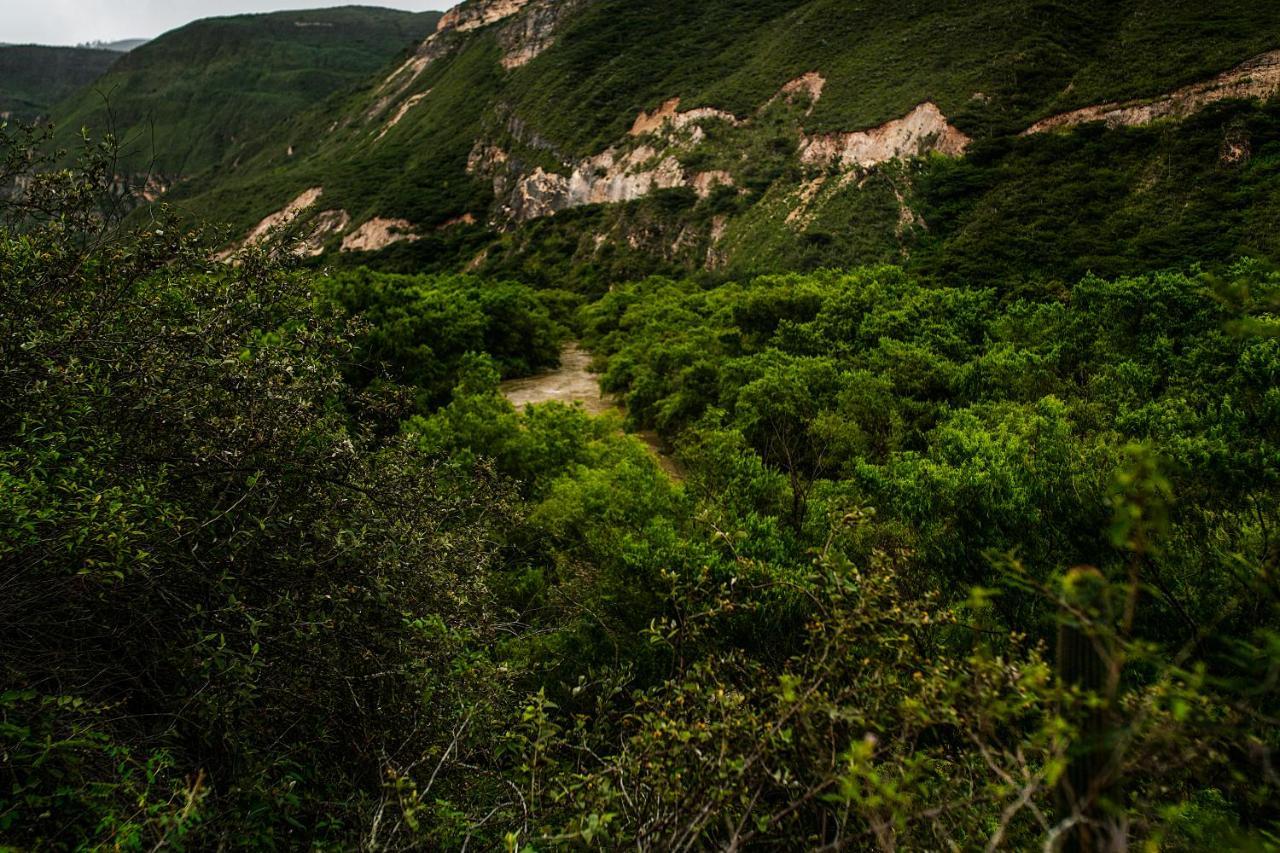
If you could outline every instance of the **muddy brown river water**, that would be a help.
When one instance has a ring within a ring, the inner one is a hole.
[[[502,383],[500,389],[503,395],[518,408],[531,404],[558,402],[568,404],[581,403],[588,412],[596,414],[619,410],[617,404],[601,392],[597,376],[590,372],[591,355],[576,344],[569,344],[562,350],[560,366],[555,370]]]
[[[615,399],[601,392],[597,375],[591,372],[591,354],[574,343],[570,343],[561,351],[561,364],[557,369],[532,376],[503,382],[500,387],[501,393],[517,408],[551,402],[558,402],[570,405],[580,402],[589,414],[600,415],[609,412],[623,412]],[[636,435],[651,451],[662,469],[675,479],[683,479],[683,473],[674,459],[665,450],[656,433],[644,432]]]

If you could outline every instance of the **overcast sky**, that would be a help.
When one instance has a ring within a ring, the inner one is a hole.
[[[323,0],[0,0],[0,43],[75,44],[98,40],[109,41],[143,37],[150,38],[198,18],[240,13],[313,8],[348,4]],[[350,4],[373,5],[416,11],[447,8],[456,4],[457,0],[351,0]]]

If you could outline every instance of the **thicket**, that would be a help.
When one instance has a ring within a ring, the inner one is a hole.
[[[480,663],[463,654],[468,637],[493,631],[485,571],[495,556],[493,531],[507,523],[508,495],[484,469],[458,469],[374,428],[413,411],[403,393],[360,394],[342,380],[355,332],[336,313],[317,309],[309,282],[263,253],[247,252],[234,267],[210,262],[208,240],[164,219],[124,230],[106,205],[115,170],[109,152],[95,151],[81,170],[40,174],[4,203],[0,250],[0,802],[0,842],[24,849],[285,848],[379,837],[379,815],[396,801],[386,773],[418,762],[456,728],[454,696],[483,697]],[[3,182],[36,171],[29,137],[5,129]]]
[[[1194,272],[1082,279],[1063,292],[1016,293],[961,284],[939,287],[892,266],[716,283],[653,278],[604,288],[572,318],[627,412],[599,418],[557,403],[516,412],[499,392],[500,377],[548,363],[577,298],[461,276],[417,277],[288,269],[275,249],[243,251],[233,267],[211,263],[199,237],[162,220],[125,230],[101,207],[114,170],[98,156],[83,171],[38,177],[6,205],[0,255],[0,841],[26,847],[224,847],[786,849],[1026,848],[1057,844],[1275,847],[1277,731],[1280,377],[1276,276],[1246,260],[1218,281]],[[624,426],[653,428],[676,449],[683,479],[665,474]],[[9,173],[31,174],[30,145],[6,136]]]

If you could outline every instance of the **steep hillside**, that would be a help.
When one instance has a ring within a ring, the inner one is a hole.
[[[0,117],[29,122],[41,118],[47,118],[53,105],[96,80],[120,57],[120,53],[109,49],[36,46],[32,45],[1,45],[0,50]]]
[[[334,250],[403,269],[466,267],[550,281],[708,268],[742,273],[908,259],[938,271],[962,269],[977,245],[1036,240],[1034,263],[1011,263],[1003,273],[1016,280],[1033,268],[1067,276],[1095,257],[1109,272],[1130,272],[1124,260],[1140,248],[1148,265],[1271,250],[1270,238],[1248,225],[1269,215],[1275,118],[1262,104],[1280,87],[1275,51],[1280,45],[1280,6],[1228,0],[1207,10],[1200,3],[1129,0],[1082,5],[1059,2],[841,2],[834,0],[638,4],[616,0],[472,0],[449,13],[416,52],[348,96],[281,125],[252,155],[199,178],[174,196],[194,211],[260,234],[286,222],[299,226],[308,255]],[[1204,245],[1187,212],[1236,208],[1247,200],[1239,225]],[[1109,134],[1074,128],[1092,118],[1113,126]],[[1095,246],[1078,250],[1082,229]],[[1166,236],[1143,242],[1144,229]]]
[[[246,144],[278,123],[357,84],[434,28],[439,13],[414,14],[377,8],[345,7],[333,9],[218,18],[199,21],[155,39],[122,57],[107,76],[58,106],[55,112],[63,145],[71,141],[83,126],[100,133],[110,126],[125,143],[124,172],[155,172],[167,182],[236,158]]]

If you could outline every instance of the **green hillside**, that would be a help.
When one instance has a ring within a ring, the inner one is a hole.
[[[1158,262],[1176,264],[1272,250],[1267,237],[1248,223],[1265,217],[1277,186],[1268,156],[1275,139],[1274,123],[1259,104],[1222,104],[1184,116],[1185,134],[1162,122],[1097,136],[1088,130],[1018,139],[1019,133],[1041,119],[1080,107],[1131,99],[1153,99],[1212,78],[1280,46],[1280,6],[1229,0],[1205,12],[1199,3],[1132,0],[1083,5],[1051,2],[806,2],[637,4],[613,0],[556,5],[536,0],[514,14],[468,32],[446,31],[418,50],[429,62],[403,85],[387,85],[387,68],[345,97],[282,124],[224,168],[199,177],[172,197],[193,213],[246,230],[310,188],[324,188],[320,209],[346,213],[348,234],[373,218],[409,222],[417,239],[389,247],[377,262],[401,270],[473,268],[545,281],[710,269],[742,274],[904,260],[929,273],[961,270],[978,245],[1029,243],[1012,223],[1037,222],[1036,247],[1025,263],[1000,263],[996,271],[1011,283],[1031,274],[1075,277],[1097,256],[1100,268],[1120,275],[1145,269],[1149,233],[1165,234],[1153,247]],[[653,163],[670,154],[684,171],[683,187],[641,194],[623,204],[572,205],[552,218],[511,216],[510,206],[536,169],[567,177],[580,165],[610,149],[622,157],[641,143],[627,133],[638,116],[678,97],[680,112],[705,108],[716,115],[697,121],[701,140],[662,139]],[[968,158],[902,158],[846,180],[847,170],[802,164],[800,139],[871,128],[900,118],[927,101],[971,141]],[[1188,210],[1229,213],[1235,226],[1205,242],[1189,220]],[[1248,136],[1250,156],[1224,170],[1218,158],[1229,135]],[[785,85],[806,75],[822,77],[818,98],[778,95]],[[697,172],[715,172],[734,185],[695,197],[689,182]],[[467,167],[471,153],[488,148],[506,158],[495,174]],[[514,45],[536,44],[540,52],[522,66],[503,66]],[[1088,224],[1094,249],[1076,252],[1080,231],[1063,218]],[[344,232],[332,229],[315,239],[334,251]],[[482,11],[494,5],[488,0],[462,7]]]
[[[82,126],[100,134],[110,127],[124,143],[124,171],[154,171],[168,178],[188,175],[235,158],[255,138],[301,110],[318,105],[364,79],[434,28],[439,13],[414,14],[377,8],[345,7],[332,9],[205,19],[166,34],[125,55],[104,78],[58,105],[54,115],[60,128],[59,142],[67,145]]]
[[[30,122],[40,118],[49,118],[51,109],[57,103],[98,79],[120,56],[119,52],[106,49],[36,46],[32,45],[0,45],[0,113],[14,120]]]

